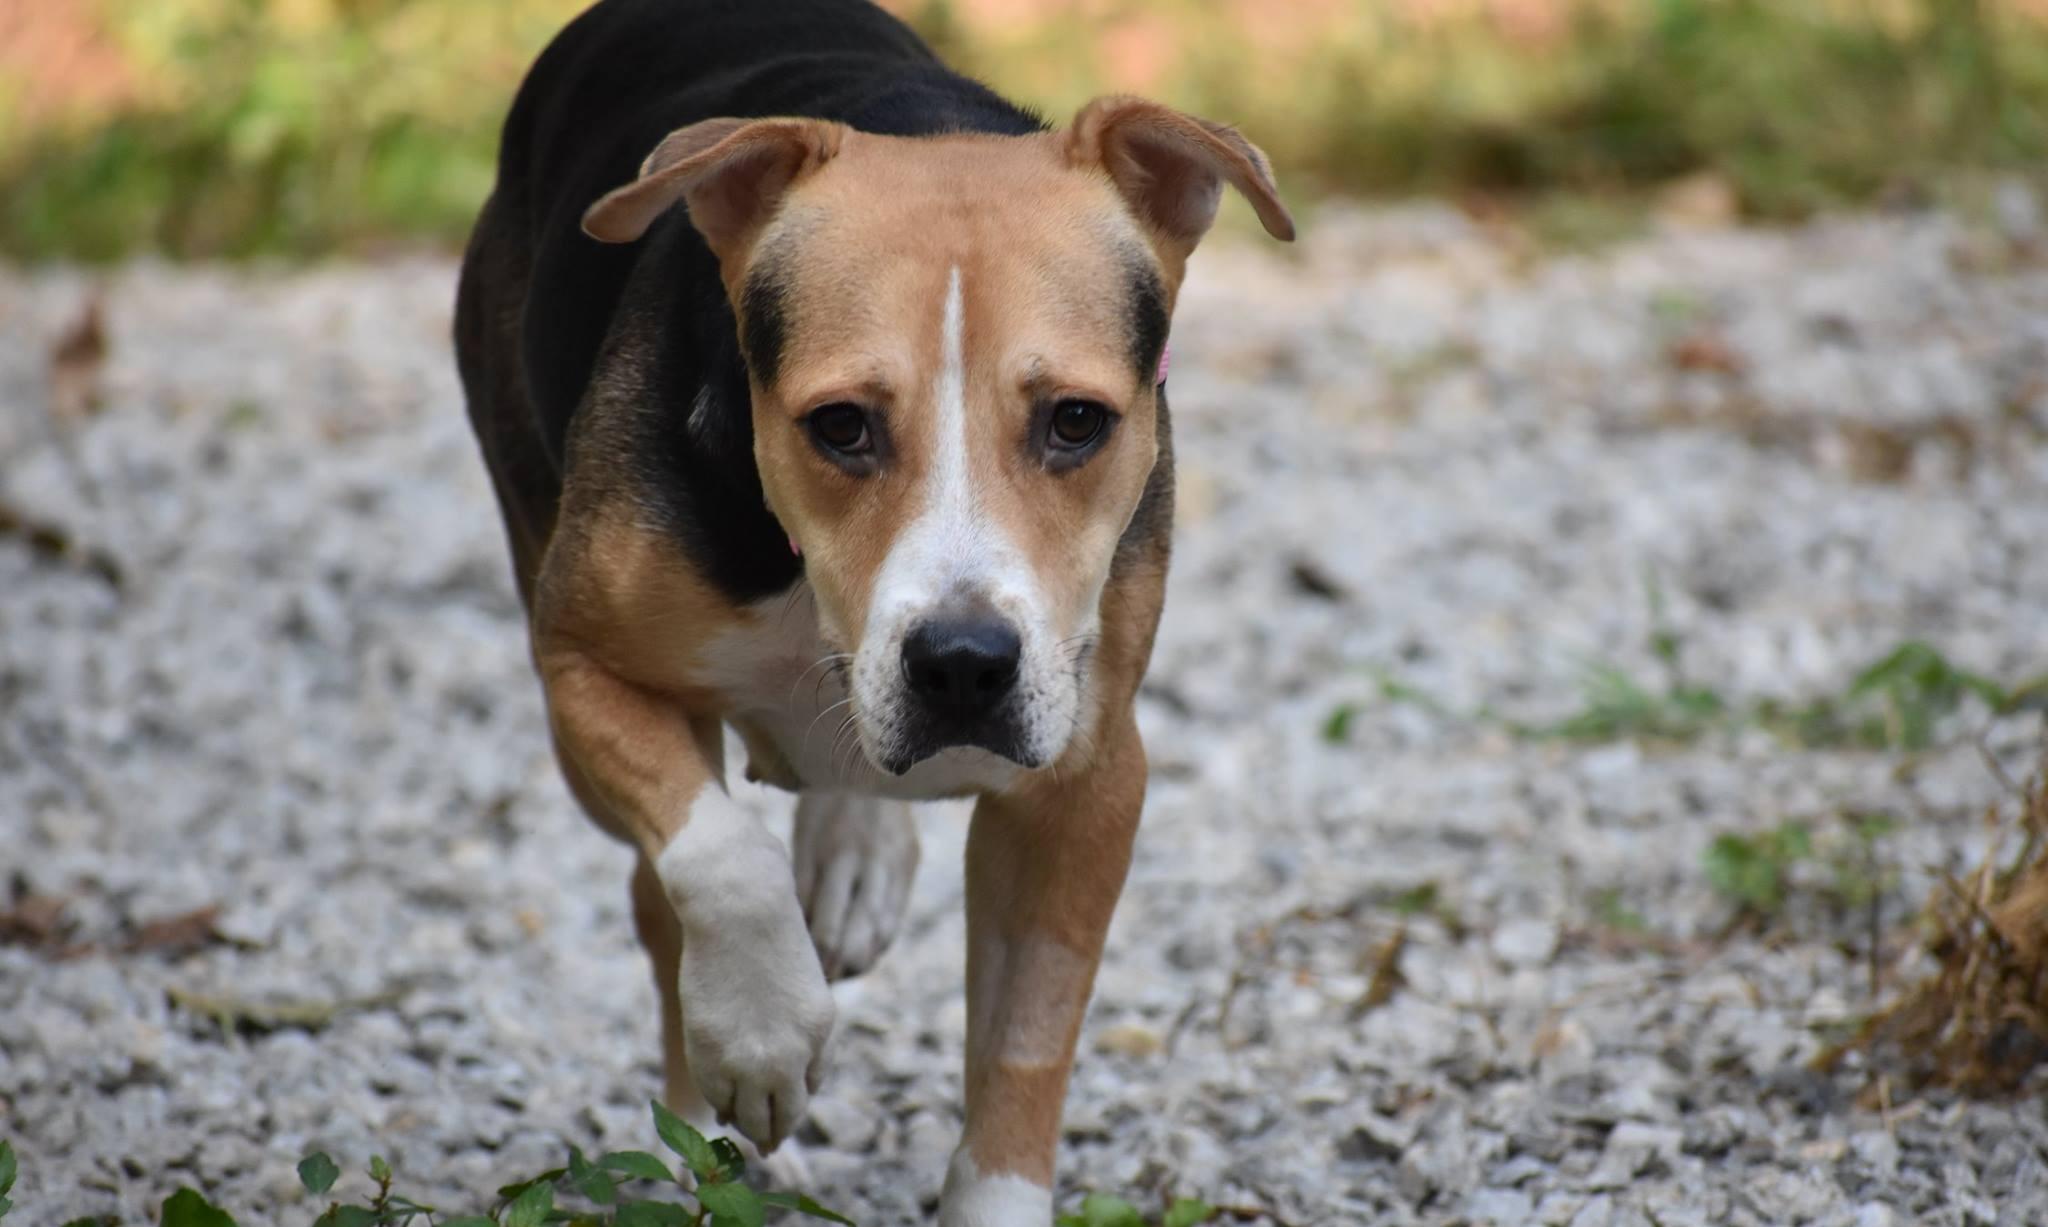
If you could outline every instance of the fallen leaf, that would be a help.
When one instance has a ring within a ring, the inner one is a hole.
[[[124,948],[131,952],[163,954],[174,957],[194,952],[202,948],[229,940],[217,928],[220,906],[212,904],[183,913],[146,922],[139,926]]]
[[[1694,228],[1718,228],[1731,225],[1740,219],[1741,205],[1739,193],[1727,179],[1709,170],[1679,178],[1659,192],[1655,206],[1657,215],[1662,220],[1675,225]]]
[[[1668,351],[1667,358],[1672,366],[1683,371],[1738,375],[1744,371],[1745,365],[1739,354],[1722,338],[1715,334],[1702,332],[1690,335],[1675,342]]]
[[[1101,1052],[1141,1059],[1156,1055],[1164,1049],[1164,1038],[1156,1031],[1142,1024],[1126,1023],[1106,1027],[1096,1038],[1096,1048]]]
[[[46,895],[30,895],[21,899],[10,911],[0,912],[0,942],[40,945],[52,942],[60,931],[67,902],[62,897]]]
[[[79,317],[58,337],[51,349],[48,368],[52,412],[59,420],[81,418],[96,411],[100,405],[100,376],[109,348],[104,319],[103,296],[96,291],[87,301]]]
[[[1404,925],[1374,951],[1370,960],[1373,970],[1366,992],[1353,1004],[1350,1013],[1352,1019],[1358,1019],[1387,1004],[1406,983],[1398,965],[1408,940],[1408,928]]]

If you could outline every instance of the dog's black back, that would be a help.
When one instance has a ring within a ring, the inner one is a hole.
[[[601,0],[570,24],[542,54],[518,92],[503,132],[497,185],[470,245],[458,310],[458,342],[478,433],[492,458],[509,519],[529,521],[541,538],[552,520],[572,417],[600,371],[601,351],[627,352],[645,409],[611,461],[632,466],[639,490],[659,493],[662,513],[699,566],[736,600],[751,599],[786,588],[798,573],[763,502],[752,459],[749,395],[734,322],[712,255],[678,206],[630,246],[602,245],[580,232],[580,217],[600,195],[634,178],[644,157],[672,130],[712,117],[800,116],[835,120],[890,136],[969,131],[1024,135],[1043,122],[944,67],[912,31],[866,0]],[[519,559],[523,589],[531,582],[531,556]],[[489,370],[515,355],[518,371]]]

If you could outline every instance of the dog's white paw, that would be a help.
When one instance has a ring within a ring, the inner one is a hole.
[[[795,1128],[822,1073],[824,1052],[834,1022],[835,1006],[795,895],[789,861],[775,839],[718,793],[701,796],[689,822],[656,862],[656,869],[675,908],[684,934],[679,983],[685,1055],[693,1083],[719,1121],[732,1124],[765,1153],[770,1152]]]
[[[686,1059],[694,1082],[719,1121],[734,1126],[765,1153],[774,1151],[801,1119],[820,1076],[835,1013],[834,1001],[792,898],[785,917],[765,923],[757,917],[685,932],[680,981]]]
[[[828,979],[849,978],[870,969],[901,928],[920,855],[914,816],[908,804],[886,799],[838,794],[804,794],[798,803],[793,831],[793,853],[796,887],[816,950]]]

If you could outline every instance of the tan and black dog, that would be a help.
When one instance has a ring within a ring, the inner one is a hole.
[[[947,1176],[940,1221],[958,1227],[1046,1227],[1061,1107],[1074,1047],[1139,820],[1147,768],[1132,709],[1161,608],[1173,500],[1163,348],[1184,265],[1230,184],[1277,238],[1293,234],[1262,153],[1232,130],[1132,97],[1099,98],[1058,131],[942,66],[908,29],[863,0],[603,0],[572,23],[540,57],[511,107],[494,188],[461,272],[456,342],[471,415],[502,504],[561,769],[595,822],[639,851],[633,907],[662,1001],[668,1101],[678,1112],[728,1122],[771,1151],[802,1117],[834,1018],[828,979],[865,970],[895,933],[918,855],[908,801],[975,796],[966,867],[969,930],[965,1132]],[[724,729],[742,739],[752,776],[798,793],[791,852],[726,793]]]

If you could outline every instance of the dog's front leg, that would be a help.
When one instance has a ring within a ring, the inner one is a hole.
[[[720,1120],[732,1122],[764,1151],[775,1148],[800,1118],[819,1075],[835,1009],[797,897],[790,863],[779,841],[729,797],[715,771],[720,733],[716,720],[692,717],[677,700],[627,681],[579,651],[567,649],[538,653],[558,755],[574,790],[594,816],[640,848],[680,921],[682,944],[678,977],[683,1044],[691,1077]]]
[[[1145,788],[1145,759],[1135,725],[1128,712],[1110,718],[1100,752],[1084,770],[1040,781],[1014,794],[984,798],[974,814],[967,851],[969,1021],[966,1060],[966,1125],[946,1179],[941,1215],[942,1227],[1044,1227],[1051,1217],[1053,1172],[1064,1096],[1075,1047],[1107,929],[1127,871]]]

